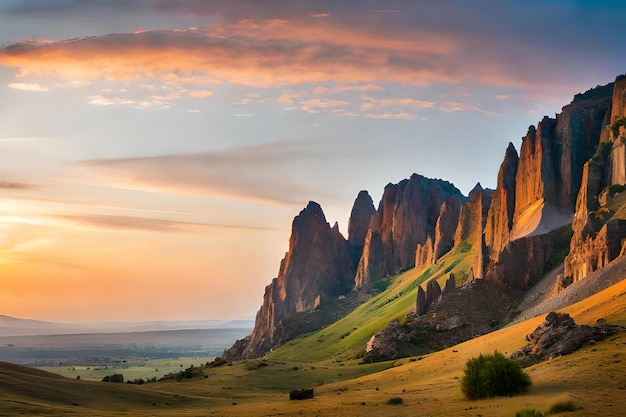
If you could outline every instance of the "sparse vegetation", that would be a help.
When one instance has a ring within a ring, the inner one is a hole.
[[[548,414],[553,414],[565,412],[572,412],[577,410],[577,408],[575,404],[571,401],[560,401],[562,402],[558,402],[551,405],[548,411]]]
[[[590,160],[590,165],[598,166],[602,166],[606,161],[610,153],[611,149],[611,144],[606,142],[600,144],[592,158]]]
[[[534,409],[525,409],[520,411],[519,411],[514,415],[517,417],[544,417],[543,413]]]
[[[523,371],[519,362],[507,358],[496,350],[492,355],[480,355],[467,361],[464,372],[461,389],[467,398],[473,400],[498,396],[510,396],[525,391],[531,384],[530,377]]]
[[[400,405],[404,403],[404,401],[402,397],[391,397],[387,402],[387,404],[392,405]]]
[[[626,117],[625,117],[618,119],[613,122],[610,127],[612,134],[612,136],[615,140],[619,135],[620,126],[621,127],[626,127]]]
[[[554,251],[544,268],[544,272],[547,272],[553,269],[557,266],[561,264],[569,253],[571,239],[573,235],[573,230],[571,224],[569,224],[561,227],[550,232],[550,236],[552,237]]]
[[[620,193],[626,190],[626,185],[617,184],[613,184],[608,187],[608,192],[609,198],[614,198],[615,194]]]
[[[457,252],[462,253],[466,253],[472,250],[472,245],[468,242],[464,240],[465,241],[460,242],[456,249]]]

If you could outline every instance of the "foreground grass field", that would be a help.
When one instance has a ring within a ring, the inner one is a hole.
[[[578,410],[554,415],[573,416],[623,416],[626,407],[626,335],[620,334],[598,343],[587,346],[571,355],[555,358],[526,369],[534,382],[527,394],[513,397],[474,401],[464,399],[459,388],[465,361],[481,353],[490,353],[497,349],[506,354],[525,344],[525,335],[542,322],[544,316],[535,318],[421,358],[409,358],[393,362],[363,365],[354,360],[335,361],[331,358],[313,362],[267,360],[246,361],[202,370],[202,375],[195,379],[140,385],[118,384],[72,380],[36,370],[4,364],[0,365],[0,415],[82,415],[105,416],[113,415],[244,416],[366,416],[514,416],[517,411],[527,408],[545,411],[558,402],[572,402]],[[626,280],[582,302],[565,309],[580,323],[593,323],[600,318],[614,324],[626,324]],[[291,388],[315,387],[315,399],[291,402],[287,395]],[[402,404],[393,405],[386,404],[392,396],[402,398]]]

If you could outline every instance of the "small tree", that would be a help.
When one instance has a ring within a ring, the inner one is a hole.
[[[526,390],[531,384],[530,377],[523,371],[519,362],[505,357],[496,350],[492,355],[483,356],[482,354],[477,357],[469,359],[466,364],[461,389],[467,398],[472,400],[497,396],[510,396]]]

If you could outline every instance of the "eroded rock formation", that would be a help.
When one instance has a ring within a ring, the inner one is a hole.
[[[348,229],[348,241],[354,249],[355,258],[357,262],[361,257],[371,219],[376,211],[371,197],[367,191],[363,190],[358,193],[350,215]]]
[[[577,350],[585,343],[591,341],[599,341],[617,332],[619,328],[605,325],[595,326],[577,325],[573,319],[566,313],[561,314],[559,313],[551,312],[546,317],[545,321],[526,337],[529,342],[527,346],[514,352],[511,357],[518,360],[526,367],[543,361],[556,356],[567,355]]]
[[[327,222],[320,206],[314,202],[309,202],[307,206],[293,221],[289,249],[281,263],[278,275],[266,288],[262,306],[257,314],[254,329],[251,335],[234,346],[226,356],[230,358],[249,358],[261,356],[282,342],[283,329],[282,320],[295,313],[309,311],[319,306],[324,297],[336,295],[344,285],[344,280],[352,284],[355,271],[348,244],[339,231],[337,225],[331,228]]]
[[[408,180],[404,180],[396,184],[388,184],[385,189],[377,211],[372,218],[366,238],[362,256],[359,263],[355,280],[356,288],[362,288],[388,275],[397,273],[415,266],[417,246],[426,244],[428,237],[434,238],[436,225],[444,200],[453,195],[461,196],[461,192],[448,182],[429,179],[414,173]]]
[[[574,234],[571,241],[569,253],[565,260],[563,285],[570,284],[583,278],[592,272],[605,266],[620,255],[626,235],[626,221],[610,211],[606,204],[616,194],[609,189],[626,183],[626,151],[624,144],[626,137],[626,129],[620,122],[626,115],[626,78],[619,76],[614,85],[612,99],[610,103],[610,118],[605,118],[601,143],[592,159],[585,164],[581,179],[581,185],[578,195],[573,225]]]

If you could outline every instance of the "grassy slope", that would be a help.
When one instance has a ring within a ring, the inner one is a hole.
[[[133,386],[61,379],[57,376],[10,365],[0,365],[0,415],[44,413],[48,415],[217,415],[221,416],[296,415],[352,415],[403,416],[421,415],[440,416],[514,416],[516,411],[526,408],[545,410],[558,401],[572,401],[582,409],[563,416],[622,416],[626,407],[624,363],[626,359],[626,335],[622,334],[583,349],[573,354],[553,359],[527,369],[534,383],[528,394],[507,398],[497,398],[472,402],[464,399],[460,391],[460,380],[466,360],[479,354],[494,351],[509,352],[525,344],[525,336],[544,320],[541,316],[424,357],[420,360],[406,359],[392,363],[361,365],[352,360],[339,363],[307,364],[269,361],[269,365],[251,369],[254,362],[243,363],[204,370],[206,378],[182,382],[171,382]],[[592,323],[602,316],[609,323],[626,324],[626,279],[603,292],[565,309],[580,323]],[[287,391],[294,387],[315,387],[315,400],[289,401]],[[403,397],[404,405],[393,406],[385,404],[390,397]]]
[[[371,337],[390,322],[395,319],[403,321],[407,313],[415,309],[417,286],[431,279],[437,279],[442,289],[449,274],[445,272],[450,266],[455,265],[452,271],[459,280],[469,269],[473,251],[462,252],[456,251],[443,257],[436,266],[431,266],[427,268],[415,268],[397,276],[386,290],[368,300],[342,319],[317,332],[299,337],[289,342],[267,355],[267,359],[297,362],[314,362],[328,360],[342,361],[354,357],[365,349],[366,344]]]

